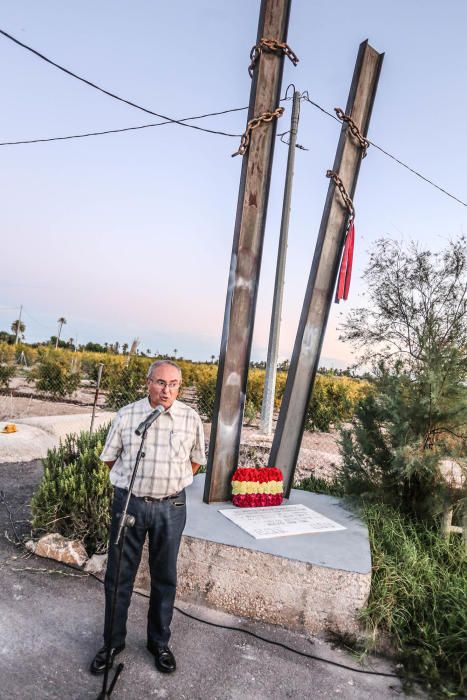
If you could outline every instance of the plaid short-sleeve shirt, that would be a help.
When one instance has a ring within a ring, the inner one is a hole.
[[[149,428],[144,447],[144,456],[140,462],[133,489],[134,495],[158,498],[177,493],[193,481],[191,462],[203,465],[206,461],[203,425],[199,416],[192,408],[176,399],[171,407],[161,415]],[[141,443],[141,438],[135,434],[136,427],[154,410],[147,397],[121,408],[112,424],[100,459],[107,462],[116,460],[110,472],[110,480],[113,485],[124,489],[128,488],[137,453]]]

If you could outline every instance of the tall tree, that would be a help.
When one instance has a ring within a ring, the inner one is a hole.
[[[58,326],[58,333],[57,335],[55,349],[56,347],[57,350],[60,339],[60,335],[62,330],[63,325],[67,324],[67,320],[63,317],[59,317],[57,321],[59,325]]]
[[[343,437],[344,472],[348,490],[377,494],[417,516],[430,518],[443,507],[442,500],[453,496],[443,492],[440,468],[443,458],[454,458],[461,469],[466,468],[467,424],[467,250],[465,237],[449,244],[443,252],[436,254],[412,244],[406,249],[387,239],[377,240],[364,276],[369,289],[368,306],[353,310],[344,325],[342,338],[356,345],[362,361],[372,364],[376,376],[375,392],[364,400],[357,411],[352,431],[345,431]]]

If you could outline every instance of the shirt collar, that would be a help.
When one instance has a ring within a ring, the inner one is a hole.
[[[165,414],[167,414],[173,417],[177,415],[180,415],[180,402],[176,399],[173,403],[170,408],[165,411]],[[149,411],[153,411],[154,409],[151,404],[149,398],[150,397],[146,397],[148,408]]]

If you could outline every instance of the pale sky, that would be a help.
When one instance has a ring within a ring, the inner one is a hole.
[[[58,316],[68,319],[62,337],[123,343],[139,336],[141,349],[178,354],[196,360],[206,360],[219,351],[241,165],[240,157],[230,158],[240,139],[204,133],[173,125],[67,141],[0,147],[1,230],[0,329],[8,330],[23,304],[27,341],[43,340],[56,333]],[[346,104],[358,47],[364,39],[385,56],[368,138],[466,202],[467,196],[465,153],[467,3],[463,0],[323,1],[293,0],[287,41],[301,60],[296,69],[286,59],[282,95],[290,83],[329,111]],[[178,119],[248,105],[250,89],[249,52],[256,39],[260,0],[125,1],[2,0],[0,28],[56,62],[112,92],[155,111]],[[467,229],[467,209],[410,173],[372,147],[361,167],[356,196],[356,239],[355,262],[349,301],[332,307],[322,357],[346,365],[352,360],[352,350],[337,339],[338,316],[361,303],[364,286],[360,278],[372,242],[383,235],[402,241],[415,240],[435,250]],[[148,124],[158,119],[116,101],[62,73],[0,35],[1,87],[0,142],[52,137]],[[310,150],[297,150],[279,359],[291,354],[329,181],[324,174],[333,164],[340,126],[308,103],[302,103],[298,141]],[[266,359],[287,148],[277,139],[256,317],[252,360]],[[239,134],[245,129],[246,111],[197,121],[198,126]],[[277,128],[280,132],[289,129],[291,102]]]

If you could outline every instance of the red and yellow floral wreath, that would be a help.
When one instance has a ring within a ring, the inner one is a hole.
[[[273,467],[247,468],[237,468],[231,480],[232,488],[232,501],[235,506],[244,507],[251,507],[280,505],[283,500],[283,477],[280,469]]]

